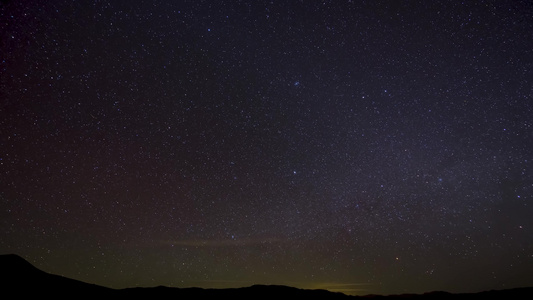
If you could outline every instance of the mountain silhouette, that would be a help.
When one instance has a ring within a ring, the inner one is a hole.
[[[51,295],[58,296],[62,295],[76,297],[77,295],[92,296],[112,294],[117,292],[116,290],[72,279],[57,275],[47,273],[38,269],[20,256],[12,254],[0,255],[0,279],[1,291],[7,295],[14,292],[18,297],[23,296],[40,296]]]
[[[149,299],[161,299],[166,298],[187,299],[273,299],[281,297],[295,299],[382,299],[386,300],[393,299],[487,299],[533,299],[533,287],[491,291],[477,293],[455,294],[444,292],[435,292],[420,294],[349,296],[341,293],[337,293],[324,290],[306,290],[287,286],[273,285],[254,285],[249,287],[220,289],[186,288],[175,288],[160,286],[156,287],[138,288],[114,289],[87,283],[57,275],[47,273],[37,268],[21,257],[14,254],[0,255],[0,298],[5,299],[33,297],[41,298],[52,297],[56,299],[88,299],[96,297],[120,297],[124,299],[131,297]]]

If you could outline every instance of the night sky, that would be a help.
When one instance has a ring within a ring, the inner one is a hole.
[[[156,286],[220,288],[249,286],[255,284],[280,284],[303,288],[320,288],[352,294],[422,293],[430,291],[471,292],[533,285],[533,5],[532,1],[198,1],[104,1],[1,1],[0,7],[0,254],[16,253],[44,271],[114,288]]]

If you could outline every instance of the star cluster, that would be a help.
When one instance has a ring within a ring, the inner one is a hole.
[[[46,271],[115,288],[162,285],[172,286],[231,287],[260,283],[335,290],[351,294],[382,294],[439,290],[467,292],[533,285],[533,100],[533,5],[525,1],[35,1],[3,1],[0,6],[0,252],[19,254]]]

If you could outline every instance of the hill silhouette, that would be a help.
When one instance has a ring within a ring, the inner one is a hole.
[[[62,295],[76,297],[77,295],[94,296],[116,293],[116,290],[72,279],[57,275],[47,273],[38,269],[20,256],[12,254],[0,255],[0,279],[1,291],[6,295],[14,292],[18,296],[42,296],[49,295],[58,296]]]
[[[422,299],[533,299],[533,287],[481,292],[468,294],[455,294],[444,292],[434,292],[422,294],[382,295],[353,296],[322,290],[306,290],[287,286],[271,285],[254,285],[249,287],[224,289],[180,288],[174,288],[161,286],[153,287],[114,289],[87,283],[57,275],[47,273],[37,268],[16,254],[0,255],[0,297],[4,299],[9,295],[11,299],[16,294],[16,298],[33,297],[45,298],[50,297],[57,299],[87,299],[97,297],[119,297],[123,298],[132,297],[152,298],[201,299],[273,299],[277,297],[304,299]]]

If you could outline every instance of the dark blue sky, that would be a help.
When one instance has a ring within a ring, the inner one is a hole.
[[[17,253],[46,271],[115,288],[162,285],[172,286],[231,287],[259,284],[277,284],[342,291],[348,294],[382,294],[432,291],[469,292],[533,285],[533,96],[533,4],[525,1],[60,1],[3,1],[0,5],[0,253]]]

